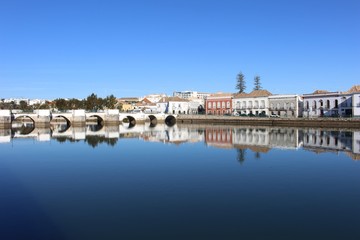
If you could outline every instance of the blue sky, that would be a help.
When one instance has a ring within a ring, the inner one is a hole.
[[[21,97],[50,99],[64,97],[84,98],[93,92],[102,97],[112,94],[118,97],[141,96],[152,93],[165,93],[170,94],[174,91],[191,90],[205,92],[235,92],[236,76],[241,70],[246,78],[247,92],[252,91],[254,75],[260,75],[263,88],[273,93],[308,93],[318,89],[333,91],[343,91],[360,82],[360,0],[296,0],[292,1],[278,0],[269,1],[263,0],[139,0],[119,1],[93,0],[75,1],[0,0],[0,98]]]

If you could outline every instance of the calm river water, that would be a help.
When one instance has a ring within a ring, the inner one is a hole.
[[[360,239],[360,131],[261,127],[194,125],[176,125],[172,127],[158,124],[154,129],[142,124],[129,129],[124,125],[107,127],[92,126],[72,128],[57,125],[51,129],[22,128],[0,130],[0,239],[209,239]]]

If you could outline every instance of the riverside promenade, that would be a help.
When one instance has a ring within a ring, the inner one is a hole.
[[[193,123],[204,124],[240,125],[257,126],[268,126],[301,127],[309,127],[332,128],[351,128],[360,129],[360,118],[280,118],[258,117],[246,117],[230,116],[208,115],[178,115],[177,119],[177,123],[184,123],[189,124]]]

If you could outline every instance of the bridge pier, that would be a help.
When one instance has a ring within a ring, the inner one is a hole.
[[[50,125],[50,119],[51,121],[50,114],[50,110],[36,110],[35,113],[37,116],[37,117],[33,119],[36,127],[49,127]]]
[[[9,110],[0,110],[0,128],[7,128],[11,127],[11,120],[12,122],[11,115],[11,111]]]
[[[78,126],[85,126],[86,124],[86,117],[85,110],[81,109],[79,110],[73,110],[72,113],[72,119],[70,119],[71,123],[71,125]]]
[[[115,109],[108,109],[106,110],[105,111],[105,115],[104,124],[108,124],[112,125],[117,124],[118,126],[119,122],[119,110]]]

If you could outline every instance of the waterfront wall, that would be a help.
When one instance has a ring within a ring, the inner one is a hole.
[[[227,116],[207,115],[179,115],[177,119],[177,123],[183,123],[212,124],[241,125],[258,126],[276,126],[299,127],[310,127],[343,128],[356,128],[360,129],[360,119],[356,118],[260,118]]]

